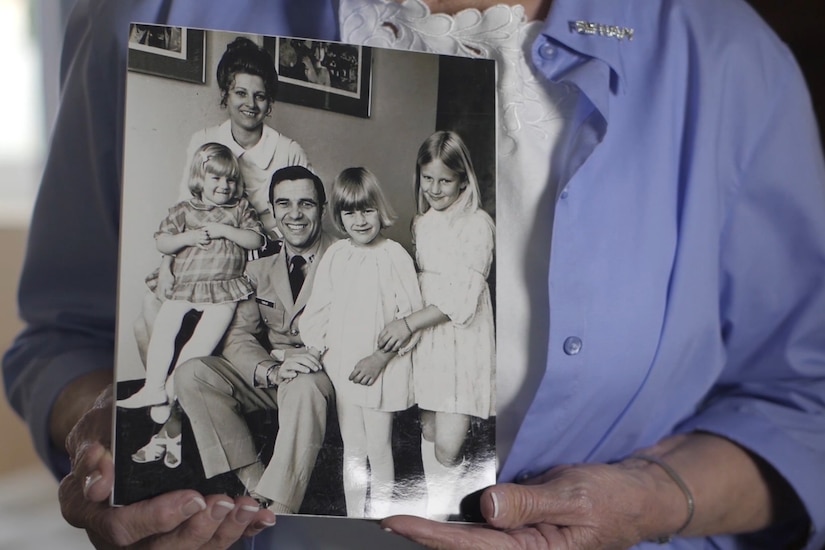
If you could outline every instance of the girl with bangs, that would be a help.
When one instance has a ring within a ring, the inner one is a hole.
[[[422,443],[421,452],[428,493],[427,512],[430,518],[443,519],[459,513],[459,504],[462,497],[495,482],[495,457],[491,454],[472,464],[464,455],[472,418],[487,419],[495,414],[495,340],[492,301],[487,281],[492,265],[495,240],[495,223],[482,208],[478,183],[468,149],[459,135],[451,131],[437,131],[424,141],[418,150],[415,185],[418,213],[413,222],[416,261],[424,308],[385,328],[377,343],[384,350],[396,349],[400,339],[412,333],[421,337],[413,353],[415,398],[421,412]]]
[[[417,341],[406,334],[404,346],[392,351],[377,349],[377,337],[388,323],[400,319],[423,307],[413,260],[401,245],[383,236],[381,231],[392,224],[396,216],[382,191],[376,176],[366,168],[345,168],[334,181],[331,194],[333,224],[349,238],[336,242],[323,255],[316,272],[312,294],[300,321],[300,331],[307,348],[320,358],[336,392],[336,403],[344,449],[343,477],[347,516],[381,518],[387,515],[392,496],[395,475],[391,444],[393,412],[405,410],[413,404],[410,351]],[[368,488],[370,497],[369,506],[366,498]]]
[[[192,198],[173,205],[154,236],[159,253],[172,256],[175,280],[170,297],[162,303],[148,346],[145,384],[138,392],[117,402],[117,406],[130,409],[168,404],[175,394],[168,376],[174,353],[174,343],[184,316],[192,309],[204,312],[190,339],[180,351],[175,366],[195,357],[210,355],[228,328],[238,302],[248,297],[254,291],[244,276],[247,251],[263,245],[263,228],[256,213],[244,196],[244,187],[238,160],[228,147],[218,143],[206,143],[197,149],[191,160],[188,185]],[[162,453],[160,446],[150,443],[150,448],[142,449],[132,457],[137,462],[155,461]],[[179,449],[180,433],[176,441],[166,445],[166,466],[176,467],[180,461],[173,449]],[[154,292],[157,287],[157,270],[147,278],[147,285]]]

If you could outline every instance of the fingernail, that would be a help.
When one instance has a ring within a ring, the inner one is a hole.
[[[75,451],[74,460],[75,464],[82,464],[88,452],[90,445],[89,443],[82,443]]]
[[[383,527],[383,530],[388,533],[394,533],[394,531],[389,527]]]
[[[234,503],[226,501],[217,501],[213,507],[211,513],[211,518],[217,521],[222,521],[234,508]]]
[[[268,521],[261,520],[255,523],[253,527],[256,529],[263,529],[271,527],[275,525],[276,525],[276,520],[272,519],[274,520]]]
[[[98,471],[94,471],[93,473],[85,477],[83,491],[84,497],[88,497],[88,493],[91,487],[96,483],[102,479],[102,474]]]
[[[493,510],[492,519],[498,518],[499,514],[499,496],[495,491],[491,491],[490,494],[493,506]]]
[[[190,517],[194,515],[199,512],[206,510],[207,506],[204,500],[200,497],[196,497],[189,501],[182,507],[181,511],[185,517]]]
[[[243,505],[238,511],[235,516],[235,520],[239,523],[245,524],[250,522],[255,514],[259,511],[260,508],[255,506]]]

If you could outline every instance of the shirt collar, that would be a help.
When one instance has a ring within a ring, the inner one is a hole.
[[[308,265],[314,263],[315,260],[320,247],[320,237],[312,248],[302,253],[298,254],[293,254],[289,249],[288,244],[284,241],[285,258],[288,266],[289,265],[290,259],[294,256],[302,256],[306,261]]]
[[[217,208],[231,208],[237,205],[240,199],[236,198],[231,200],[226,203],[219,205],[215,204],[207,203],[200,198],[196,197],[192,197],[189,201],[190,205],[197,210],[203,210],[208,211]]]
[[[636,28],[640,20],[631,13],[630,2],[623,0],[554,0],[542,30],[542,37],[570,55],[556,55],[551,59],[540,60],[546,75],[554,81],[568,81],[576,85],[586,94],[597,109],[607,118],[609,92],[615,93],[627,86],[627,78],[624,57],[629,49],[639,47]],[[541,47],[547,48],[543,40],[539,40],[534,47],[534,59],[542,57]]]
[[[630,2],[623,0],[554,0],[543,29],[543,34],[582,54],[602,60],[622,79],[626,78],[623,59],[624,52],[634,44],[636,25],[641,22],[631,14]]]
[[[219,132],[224,143],[228,145],[230,149],[239,159],[244,158],[244,161],[252,164],[262,170],[266,170],[274,156],[279,134],[273,129],[264,123],[263,128],[263,132],[259,141],[252,147],[245,149],[235,141],[231,131],[231,121],[227,120],[220,125]]]

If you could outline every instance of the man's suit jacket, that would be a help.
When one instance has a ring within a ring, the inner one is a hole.
[[[318,250],[312,263],[308,264],[306,277],[300,293],[294,302],[289,281],[285,248],[275,255],[247,262],[246,273],[256,291],[253,295],[238,304],[233,320],[225,336],[221,354],[248,380],[253,384],[255,367],[260,362],[271,358],[269,352],[273,349],[284,349],[303,346],[298,327],[298,321],[311,292],[317,266],[326,249],[338,239],[322,231]]]

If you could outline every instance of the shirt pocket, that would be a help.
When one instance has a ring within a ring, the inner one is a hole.
[[[268,327],[278,329],[283,328],[286,318],[286,311],[281,301],[276,296],[270,295],[257,295],[255,299],[260,311],[263,321]]]

